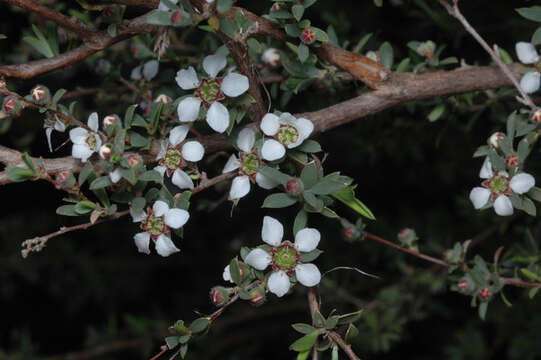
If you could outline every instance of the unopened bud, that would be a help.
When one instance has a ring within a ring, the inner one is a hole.
[[[4,98],[3,105],[2,107],[4,112],[9,115],[12,115],[16,113],[20,110],[22,106],[20,102],[15,97],[11,96],[8,96]]]
[[[271,7],[270,11],[277,11],[283,9],[285,7],[285,3],[281,2],[275,2]]]
[[[479,298],[483,301],[487,301],[491,298],[492,294],[490,290],[486,287],[484,287],[479,290]]]
[[[367,52],[365,56],[370,59],[376,62],[380,63],[381,58],[378,52],[370,50],[370,51]]]
[[[229,300],[231,292],[230,290],[224,287],[220,286],[217,286],[212,288],[209,295],[212,302],[215,306],[220,307],[226,304]]]
[[[251,304],[255,306],[259,306],[266,302],[266,297],[265,290],[263,287],[259,286],[250,291],[251,298],[249,300]]]
[[[268,49],[264,51],[261,58],[264,63],[271,66],[276,66],[280,65],[280,53],[277,49],[273,48],[268,48]]]
[[[50,92],[48,88],[42,85],[36,85],[31,91],[31,95],[33,102],[37,104],[42,105],[46,104],[50,99]]]
[[[130,155],[128,158],[128,162],[130,167],[134,167],[141,163],[141,160],[139,156],[134,154],[135,155]]]
[[[315,40],[316,35],[314,31],[310,29],[306,29],[301,33],[300,38],[305,44],[312,44]]]
[[[532,112],[530,117],[532,122],[536,123],[537,124],[541,123],[541,108],[539,108]]]
[[[297,179],[293,178],[295,179],[291,179],[286,182],[285,188],[289,195],[293,196],[297,196],[304,191],[303,185],[301,181]]]
[[[494,148],[494,149],[498,149],[499,147],[499,140],[503,139],[505,136],[503,133],[499,132],[494,132],[490,137],[488,142],[490,146]]]
[[[175,24],[181,21],[182,19],[182,14],[180,10],[177,10],[173,12],[170,17],[170,20],[172,24]]]
[[[512,154],[508,156],[507,155],[506,162],[507,166],[510,167],[514,167],[518,166],[519,162],[519,156],[516,154]]]
[[[0,80],[0,89],[5,89],[7,85],[6,82],[5,78],[3,77],[1,77]]]
[[[410,247],[414,245],[414,242],[419,238],[417,238],[415,230],[408,228],[404,228],[399,231],[397,237],[400,243],[406,246]]]
[[[108,17],[109,17],[113,16],[115,11],[115,7],[113,6],[106,6],[104,10],[104,15]]]
[[[58,185],[62,187],[63,188],[73,188],[73,185],[74,187],[76,181],[75,178],[72,173],[66,170],[63,170],[58,173],[55,178]]]
[[[120,122],[120,118],[118,115],[114,114],[110,115],[108,115],[104,117],[103,122],[103,126],[105,127],[112,126]]]
[[[112,150],[110,146],[108,145],[102,145],[99,150],[99,154],[101,158],[107,161],[110,159],[111,154]]]
[[[164,104],[165,105],[169,104],[172,102],[172,98],[164,94],[160,94],[155,98],[154,102],[160,102]]]
[[[459,292],[464,293],[464,294],[467,293],[471,292],[473,289],[473,284],[472,280],[467,277],[463,277],[458,281],[457,285]]]

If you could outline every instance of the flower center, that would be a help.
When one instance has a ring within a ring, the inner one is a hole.
[[[180,151],[174,148],[170,148],[172,149],[167,150],[167,152],[164,159],[164,163],[167,168],[171,169],[175,169],[179,167],[180,166],[183,159]]]
[[[241,172],[246,175],[250,176],[257,173],[257,169],[259,166],[259,158],[254,154],[250,154],[242,155],[241,153],[241,161],[242,163],[241,168]]]
[[[86,141],[85,141],[90,150],[96,150],[97,144],[96,138],[94,134],[91,133],[86,139]]]
[[[166,227],[162,218],[163,217],[157,217],[153,214],[149,214],[151,215],[148,215],[145,222],[141,226],[143,230],[144,230],[153,236],[157,236],[163,233],[166,228]]]
[[[301,258],[300,255],[290,242],[285,242],[278,247],[271,249],[272,261],[272,267],[276,270],[282,270],[287,272],[292,273],[295,267],[300,261]]]
[[[213,102],[226,98],[221,90],[221,84],[222,78],[204,78],[201,82],[197,90],[196,89],[196,94],[202,101],[204,105],[208,108]]]
[[[287,146],[294,143],[298,140],[299,136],[298,130],[293,126],[289,125],[282,125],[279,129],[277,135],[278,141]]]
[[[509,178],[505,175],[497,175],[497,174],[491,178],[488,185],[489,189],[494,193],[498,194],[502,194],[506,192],[508,190],[509,186]]]

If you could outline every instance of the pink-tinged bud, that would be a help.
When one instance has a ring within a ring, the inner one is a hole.
[[[343,234],[345,238],[349,240],[350,239],[352,238],[354,232],[352,228],[348,228],[344,230]]]
[[[280,65],[280,53],[277,49],[273,48],[267,48],[262,55],[262,61],[268,65],[272,66],[276,66]]]
[[[56,175],[56,180],[59,184],[63,185],[67,183],[69,176],[69,172],[65,170],[60,172]]]
[[[114,6],[107,6],[104,10],[104,15],[108,17],[110,17],[114,15],[115,10]]]
[[[50,93],[48,88],[42,85],[36,85],[31,91],[31,95],[32,99],[36,104],[43,105],[47,103],[50,99]]]
[[[0,78],[0,89],[5,89],[7,85],[6,82],[5,78],[1,77],[3,78]]]
[[[486,287],[484,287],[479,290],[479,297],[482,301],[486,301],[490,299],[492,295],[491,290]]]
[[[492,134],[489,139],[489,145],[495,149],[498,149],[499,147],[499,140],[504,138],[506,136],[502,133],[500,132],[496,132]]]
[[[220,307],[226,304],[229,300],[230,295],[230,291],[226,288],[219,286],[217,286],[212,288],[209,295],[212,302],[215,306]]]
[[[99,150],[99,154],[101,158],[107,161],[110,159],[111,154],[112,150],[110,146],[108,145],[102,145]]]
[[[507,155],[506,162],[507,166],[510,167],[515,167],[519,165],[519,158],[517,154],[512,154],[508,156]]]
[[[9,115],[13,115],[19,111],[21,107],[20,103],[15,97],[11,96],[7,96],[6,98],[5,96],[3,103],[3,107],[2,107],[4,112]]]
[[[249,300],[251,304],[255,306],[259,306],[265,303],[266,299],[265,290],[263,287],[259,286],[250,291],[251,298]]]
[[[175,10],[171,15],[170,20],[172,24],[174,24],[179,23],[182,19],[182,14],[180,10]]]
[[[468,278],[467,277],[463,277],[458,281],[457,285],[459,292],[464,293],[462,294],[468,293],[473,290],[473,285],[472,281]]]
[[[303,185],[300,180],[293,178],[295,179],[291,179],[286,182],[285,189],[289,195],[293,196],[297,196],[304,191]]]
[[[283,9],[285,7],[285,3],[279,2],[275,2],[271,7],[270,11],[277,11]]]
[[[130,167],[134,167],[140,164],[141,160],[139,156],[137,155],[130,155],[128,158],[128,163]]]
[[[531,118],[532,122],[536,123],[537,124],[541,123],[541,109],[537,108],[539,109],[537,109],[531,113]]]
[[[169,104],[172,102],[172,98],[164,94],[160,94],[155,98],[154,102],[160,102],[164,104],[165,105]]]
[[[310,44],[314,42],[315,40],[316,35],[314,31],[310,29],[306,29],[301,33],[300,38],[305,44]]]
[[[118,115],[114,114],[110,115],[108,115],[104,117],[103,122],[103,126],[105,127],[112,126],[120,122],[120,118]]]

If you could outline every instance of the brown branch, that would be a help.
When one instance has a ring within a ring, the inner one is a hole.
[[[313,319],[315,311],[319,311],[319,303],[317,299],[317,297],[316,290],[313,288],[309,288],[307,294],[311,317]],[[319,359],[319,355],[318,351],[319,341],[316,340],[312,349],[312,360],[317,360]]]

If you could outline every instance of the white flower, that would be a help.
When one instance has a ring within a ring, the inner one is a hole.
[[[228,265],[224,268],[223,275],[223,279],[224,281],[228,281],[232,283],[234,283],[231,277],[230,269],[230,265]]]
[[[250,190],[250,183],[255,181],[259,186],[265,189],[272,189],[279,184],[257,172],[257,168],[263,165],[260,159],[256,149],[254,149],[255,138],[255,134],[253,130],[249,128],[245,128],[239,132],[237,139],[237,146],[240,150],[238,157],[234,154],[231,155],[223,169],[223,174],[238,169],[238,176],[234,178],[232,184],[229,195],[229,200],[236,200],[241,198],[248,194]]]
[[[274,139],[267,139],[262,146],[261,152],[263,159],[270,161],[278,160],[284,156],[286,151],[286,147],[290,149],[294,148],[302,144],[310,135],[314,129],[314,125],[310,120],[302,118],[296,118],[289,113],[282,113],[279,117],[271,113],[267,113],[263,118],[261,122],[260,127],[265,135],[274,137]]]
[[[504,216],[508,216],[513,214],[513,206],[509,196],[516,194],[521,195],[529,191],[535,184],[535,179],[532,175],[525,173],[519,173],[511,177],[504,171],[499,171],[493,172],[491,163],[488,157],[486,157],[479,175],[483,179],[488,179],[482,182],[482,187],[476,187],[471,190],[469,198],[475,209],[479,209],[491,202],[497,215]]]
[[[59,119],[57,115],[55,115],[55,117],[54,124],[51,120],[50,123],[46,121],[45,126],[45,131],[48,144],[50,152],[52,152],[51,136],[53,129],[60,132],[65,132],[66,128],[66,125]]]
[[[157,171],[163,176],[166,172],[168,176],[172,176],[172,182],[181,189],[193,189],[194,185],[192,180],[188,174],[181,169],[188,166],[188,162],[194,163],[200,161],[204,155],[204,148],[200,142],[196,141],[187,141],[181,147],[180,145],[185,139],[189,130],[189,125],[180,125],[171,130],[168,142],[163,142],[161,150],[157,157],[159,161],[159,165],[153,169]]]
[[[72,156],[75,158],[79,158],[83,163],[86,162],[89,157],[101,147],[102,142],[100,137],[97,133],[98,129],[98,116],[96,111],[89,116],[87,124],[92,131],[88,131],[87,129],[80,127],[70,130],[70,138],[73,143],[72,152]]]
[[[278,66],[280,63],[280,53],[277,49],[273,48],[267,48],[263,53],[261,57],[262,61],[267,64],[271,66]]]
[[[533,44],[526,42],[520,42],[516,43],[516,52],[519,59],[523,64],[533,64],[539,61],[539,56]]]
[[[225,56],[220,54],[206,56],[203,60],[203,67],[208,76],[199,80],[198,76],[193,67],[185,69],[179,70],[175,79],[180,87],[184,90],[190,90],[195,89],[194,96],[183,99],[178,105],[177,109],[180,122],[192,122],[196,120],[199,114],[201,102],[207,110],[206,120],[210,127],[216,132],[223,133],[229,127],[230,121],[229,113],[227,109],[220,101],[227,97],[236,97],[247,91],[249,87],[249,82],[246,76],[233,72],[228,73],[225,77],[217,77],[218,73],[227,66],[227,60]]]
[[[134,235],[134,240],[139,252],[150,254],[149,244],[151,238],[155,243],[156,252],[160,255],[166,257],[176,252],[180,251],[174,244],[169,236],[170,228],[175,229],[181,228],[189,219],[189,214],[186,210],[175,208],[170,209],[166,202],[159,200],[154,203],[152,208],[148,207],[147,212],[136,213],[130,207],[130,212],[134,222],[141,222],[141,229],[145,231]]]
[[[265,216],[263,221],[262,236],[263,241],[273,247],[268,252],[260,248],[253,249],[246,257],[245,262],[251,266],[258,270],[265,270],[270,264],[274,270],[268,279],[267,286],[269,291],[280,297],[284,295],[289,291],[290,285],[290,277],[294,272],[298,282],[307,287],[312,287],[320,283],[321,278],[321,274],[318,268],[314,264],[301,262],[301,253],[307,253],[316,249],[320,239],[320,234],[318,230],[311,228],[305,228],[301,230],[296,234],[294,244],[287,241],[282,242],[283,234],[284,230],[282,224],[277,220],[269,216]]]

